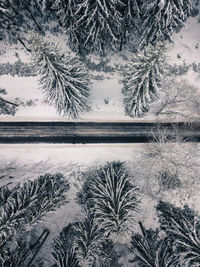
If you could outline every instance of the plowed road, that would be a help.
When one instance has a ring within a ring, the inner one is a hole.
[[[177,134],[193,142],[200,142],[200,123],[196,123],[191,126],[181,123],[172,124],[168,123],[159,123],[131,122],[0,122],[0,143],[144,143],[153,141],[153,136],[158,135],[158,129],[163,128],[168,136],[174,135],[174,126],[177,130]]]

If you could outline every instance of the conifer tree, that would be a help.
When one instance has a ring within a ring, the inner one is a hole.
[[[89,91],[89,81],[87,72],[83,65],[77,57],[71,58],[61,53],[59,48],[52,43],[43,40],[38,36],[33,35],[32,38],[32,43],[31,48],[33,61],[36,68],[38,74],[41,76],[40,83],[42,86],[43,92],[45,93],[47,102],[54,105],[59,114],[65,115],[71,118],[78,118],[81,114],[89,109],[88,103]]]
[[[144,4],[143,10],[145,10],[142,20],[143,20],[143,24],[141,28],[142,37],[141,38],[141,43],[144,44],[150,44],[148,43],[154,44],[160,41],[165,41],[163,40],[169,39],[173,32],[177,30],[179,27],[184,25],[184,22],[190,14],[192,9],[193,5],[191,0],[152,0]]]
[[[96,0],[98,1],[86,0],[82,2],[84,6],[83,16],[80,20],[80,22],[83,22],[83,27],[86,27],[86,33],[84,42],[84,46],[89,48],[92,45],[95,50],[99,50],[102,54],[107,47],[111,47],[116,50],[118,47],[120,26],[121,16],[116,7],[115,1],[111,0],[105,1]]]
[[[151,229],[147,230],[144,227],[140,221],[139,223],[141,228],[142,234],[138,233],[132,236],[131,245],[131,249],[134,253],[134,258],[130,261],[138,265],[139,266],[144,267],[173,267],[177,266],[178,260],[175,256],[173,252],[172,243],[167,237],[163,238],[163,239],[159,237],[159,231],[157,228],[155,231]]]
[[[103,167],[98,170],[94,178],[89,186],[90,194],[90,200],[94,208],[95,216],[97,219],[99,225],[101,225],[104,230],[106,236],[112,240],[115,241],[123,235],[129,233],[132,229],[133,224],[134,220],[134,213],[137,212],[138,203],[139,203],[138,199],[137,186],[131,183],[131,176],[126,170],[123,163],[119,162],[111,162],[113,163],[108,163]]]
[[[56,263],[55,264],[56,267],[66,267],[64,266],[71,267],[79,267],[78,265],[78,261],[76,257],[74,246],[74,244],[75,232],[74,227],[76,223],[72,224],[70,224],[63,228],[63,229],[59,236],[55,238],[53,244],[52,243],[53,250],[52,255]]]
[[[80,52],[83,45],[83,39],[85,29],[79,24],[79,19],[81,18],[82,14],[82,8],[79,7],[80,0],[55,0],[55,1],[52,6],[52,10],[53,9],[55,13],[59,23],[65,30],[66,34],[68,34],[68,41],[69,45],[73,51]]]
[[[83,220],[75,224],[74,228],[75,232],[74,245],[75,252],[80,266],[83,267],[90,267],[94,266],[96,260],[101,253],[102,247],[102,245],[105,239],[103,235],[103,228],[98,223],[95,217],[94,210],[89,205],[89,203],[87,203],[83,211]]]
[[[161,89],[161,83],[164,76],[165,64],[165,53],[166,49],[165,47],[165,43],[160,43],[155,46],[149,46],[142,51],[141,51],[136,55],[133,58],[129,63],[123,74],[123,80],[122,78],[123,87],[122,92],[124,96],[125,113],[132,117],[136,117],[141,116],[148,111],[150,106],[151,102],[155,100],[158,94]]]
[[[52,7],[55,11],[60,25],[67,29],[67,28],[72,27],[75,22],[76,24],[76,14],[78,7],[78,3],[81,1],[79,0],[55,0],[52,6]]]
[[[19,185],[11,190],[6,187],[0,188],[0,254],[0,258],[3,253],[8,250],[11,242],[16,239],[22,229],[25,230],[31,227],[43,217],[47,213],[54,210],[62,205],[67,202],[66,197],[64,193],[69,190],[69,183],[64,178],[61,174],[52,175],[46,174],[33,181],[29,181],[25,183],[21,186]]]
[[[129,40],[133,34],[135,34],[139,27],[141,20],[140,21],[141,13],[141,7],[142,5],[141,0],[119,0],[117,4],[116,3],[116,7],[120,12],[122,16],[121,25],[121,31],[120,36],[121,40],[120,42],[120,46],[119,50],[121,51],[124,44],[126,44]]]
[[[119,43],[122,16],[116,5],[116,1],[112,0],[103,1],[99,0],[95,1],[91,0],[81,0],[83,1],[73,0],[67,1],[57,0],[54,5],[58,18],[61,23],[61,25],[65,27],[67,32],[69,36],[69,44],[72,49],[77,52],[82,52],[84,51],[89,52],[98,51],[98,53],[103,54],[107,48],[118,49]]]
[[[160,201],[157,207],[158,214],[161,225],[161,229],[165,231],[167,235],[175,244],[174,253],[182,259],[182,266],[198,266],[200,259],[200,219],[197,215],[193,210],[186,206],[182,209],[174,206],[172,204]]]

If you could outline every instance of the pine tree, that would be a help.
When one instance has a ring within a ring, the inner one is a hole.
[[[4,1],[0,1],[0,29],[2,37],[2,39],[7,38],[12,41],[19,41],[27,51],[31,52],[30,51],[26,44],[22,35],[21,30],[30,24],[26,22],[25,17],[22,12],[18,11],[19,5],[20,5],[18,0],[2,0]]]
[[[23,267],[32,266],[32,264],[46,240],[50,232],[47,228],[42,231],[42,233],[38,236],[35,235],[34,229],[28,232],[21,232],[21,234],[16,239],[14,243],[7,249],[3,255],[1,254],[0,262],[0,266],[3,267]],[[40,260],[39,257],[35,260],[38,264],[38,259],[41,263],[41,258]],[[39,266],[44,266],[42,265],[36,265]],[[34,266],[36,266],[35,263]]]
[[[198,266],[200,259],[200,218],[196,215],[194,211],[186,206],[182,209],[174,206],[172,204],[160,201],[157,207],[158,214],[161,225],[161,229],[165,231],[168,237],[174,242],[175,246],[175,253],[178,257],[178,254],[183,261],[182,266]]]
[[[117,8],[120,12],[122,17],[121,26],[121,31],[120,36],[121,40],[120,47],[120,51],[121,51],[124,44],[128,43],[132,35],[136,33],[136,29],[138,32],[138,27],[140,23],[141,10],[141,6],[142,6],[141,0],[119,0],[117,4],[116,5]]]
[[[142,235],[138,233],[133,236],[132,235],[131,248],[132,252],[133,250],[134,255],[134,259],[129,262],[131,262],[137,264],[137,266],[144,267],[173,267],[177,266],[178,260],[174,255],[173,253],[172,244],[168,238],[163,238],[162,240],[159,236],[159,231],[157,228],[155,231],[151,229],[147,230],[144,227],[140,221],[140,226],[142,231]]]
[[[67,1],[57,0],[54,5],[57,9],[57,15],[61,24],[65,27],[67,32],[69,36],[69,44],[72,49],[77,52],[84,52],[82,51],[90,52],[97,51],[101,54],[104,54],[107,48],[118,49],[119,43],[119,39],[121,27],[120,21],[122,20],[121,14],[116,7],[116,1],[112,0],[103,1],[83,0],[82,1],[74,0]]]
[[[36,13],[41,16],[39,5],[38,6],[37,0],[3,0],[2,2],[7,11],[11,16],[11,13],[14,19],[15,19],[15,23],[20,27],[22,26],[26,28],[28,20],[30,25],[30,21],[32,21],[34,26],[41,32],[42,30],[40,25],[36,17],[37,17],[35,13]]]
[[[79,0],[55,0],[52,7],[55,13],[59,23],[65,30],[69,37],[68,40],[69,45],[73,51],[80,52],[83,45],[83,41],[82,37],[84,34],[85,29],[81,27],[81,26],[78,22],[82,15],[82,8],[79,8],[79,4],[82,2]]]
[[[163,40],[169,39],[173,32],[177,30],[179,27],[184,25],[184,22],[190,14],[192,9],[193,5],[191,0],[152,0],[144,4],[143,10],[147,10],[143,15],[143,25],[141,28],[141,35],[142,33],[141,42],[143,44],[154,44],[160,41],[165,41]]]
[[[87,203],[83,211],[83,220],[74,225],[75,232],[74,245],[75,252],[80,266],[83,267],[91,267],[95,265],[96,260],[101,253],[102,247],[103,241],[104,243],[105,238],[103,235],[103,230],[104,230],[98,223],[95,217],[94,210],[89,205],[89,203]]]
[[[115,241],[118,237],[122,237],[123,234],[128,234],[128,232],[132,230],[132,225],[134,221],[134,214],[137,210],[138,204],[137,193],[138,187],[131,183],[131,176],[126,170],[123,163],[119,162],[111,162],[113,163],[108,163],[103,167],[98,170],[95,176],[90,185],[90,193],[91,197],[90,200],[94,207],[95,215],[97,219],[99,225],[101,225],[105,232],[105,236],[109,237],[111,240]]]
[[[40,220],[47,213],[54,210],[62,205],[67,202],[66,197],[64,193],[69,190],[69,185],[68,183],[61,174],[52,175],[46,174],[33,181],[29,181],[25,183],[21,186],[16,187],[10,191],[6,188],[1,188],[0,219],[0,254],[9,247],[10,242],[11,242],[15,239],[22,229],[25,230],[33,225]]]
[[[55,11],[58,19],[59,24],[63,27],[67,29],[73,26],[76,22],[76,12],[78,8],[78,3],[79,5],[80,0],[55,0],[52,7]]]
[[[74,226],[76,223],[72,224],[67,225],[69,226],[64,227],[62,231],[59,236],[54,239],[53,246],[52,244],[53,250],[52,255],[55,260],[56,264],[54,265],[57,267],[78,267],[78,261],[76,257],[74,246],[73,242],[74,242],[75,235]]]
[[[83,1],[83,5],[85,5],[83,16],[79,21],[83,21],[83,27],[86,27],[86,34],[84,42],[84,47],[88,48],[92,45],[95,50],[100,51],[103,55],[105,50],[108,46],[116,50],[118,48],[120,27],[121,15],[118,11],[115,4],[114,0],[102,1],[98,0],[96,1],[88,0]]]
[[[123,87],[122,92],[124,96],[125,113],[132,117],[142,116],[144,112],[148,112],[151,102],[155,100],[158,94],[161,89],[161,83],[164,76],[165,62],[165,56],[164,52],[166,52],[165,43],[160,43],[155,46],[149,46],[145,49],[137,54],[129,63],[123,74],[123,80],[122,78]]]
[[[40,83],[42,86],[43,92],[45,93],[47,102],[54,105],[59,114],[66,115],[72,118],[78,118],[82,112],[88,111],[89,83],[88,75],[83,65],[77,57],[71,58],[60,53],[59,48],[52,43],[43,40],[38,36],[33,35],[32,38],[32,46],[31,46],[33,61],[36,68],[38,74],[41,76]]]

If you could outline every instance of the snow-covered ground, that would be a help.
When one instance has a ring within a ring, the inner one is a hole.
[[[90,98],[89,100],[91,108],[89,112],[82,115],[81,120],[97,121],[98,120],[109,121],[134,120],[124,114],[123,100],[123,96],[121,92],[122,84],[120,83],[121,77],[118,71],[112,72],[98,72],[90,70],[90,74],[94,76],[97,75],[103,75],[102,80],[92,79],[91,92]],[[0,120],[68,120],[67,118],[59,116],[56,112],[55,108],[46,104],[38,82],[38,77],[13,77],[9,75],[2,75],[0,78],[0,88],[5,88],[7,91],[6,99],[13,101],[17,97],[24,101],[32,100],[37,101],[35,105],[24,107],[20,106],[15,116],[0,116]],[[184,63],[189,64],[196,63],[200,63],[200,24],[198,23],[199,15],[193,18],[189,18],[184,28],[179,33],[175,33],[172,37],[173,43],[169,46],[170,48],[168,53],[169,63],[180,65]],[[2,64],[7,62],[14,63],[19,58],[26,63],[30,62],[30,55],[22,49],[21,45],[13,46],[15,45],[10,46],[1,42],[0,47],[1,48],[0,61]],[[125,51],[122,53],[110,56],[108,64],[110,66],[115,67],[115,64],[122,65],[126,64],[127,60],[124,60],[125,57],[130,59],[130,54]],[[200,73],[195,73],[191,68],[186,75],[181,76],[181,79],[186,79],[192,84],[200,88]],[[46,38],[56,42],[59,40],[59,44],[64,51],[70,52],[66,44],[66,37],[62,35],[58,37],[50,35]],[[143,118],[138,119],[140,120],[156,120],[155,116],[150,113]],[[92,56],[90,60],[97,63],[101,60]]]
[[[185,62],[186,64],[199,63],[200,63],[200,23],[198,23],[199,15],[198,17],[190,18],[186,21],[185,27],[183,27],[179,33],[177,33],[173,34],[172,39],[173,43],[171,48],[168,54],[169,54],[169,59],[172,64],[181,64]]]

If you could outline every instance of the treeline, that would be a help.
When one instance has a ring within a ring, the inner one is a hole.
[[[193,10],[192,0],[179,1],[175,0],[150,0],[146,1],[142,0],[108,0],[104,1],[96,0],[58,0],[54,1],[50,0],[2,0],[0,3],[0,35],[2,39],[7,35],[12,39],[16,39],[29,49],[26,44],[23,37],[22,29],[26,31],[31,28],[41,33],[46,32],[43,26],[47,20],[57,20],[68,36],[69,46],[75,51],[81,53],[88,53],[96,51],[101,54],[111,50],[121,50],[124,46],[136,43],[141,46],[149,44],[154,44],[158,41],[169,39],[173,32],[178,30]]]

